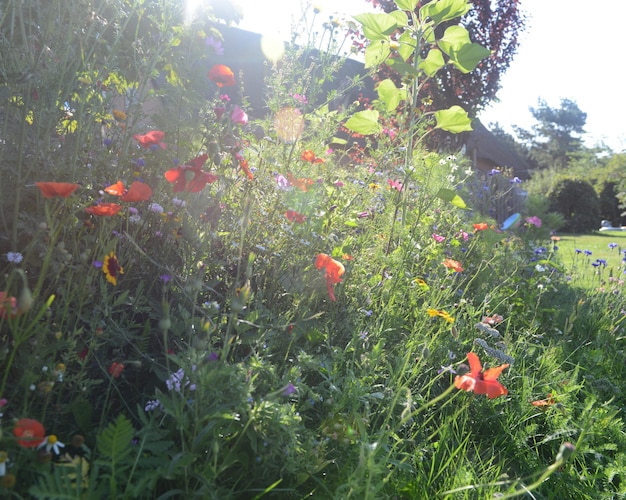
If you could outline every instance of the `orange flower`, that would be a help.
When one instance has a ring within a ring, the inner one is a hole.
[[[463,272],[463,269],[461,265],[458,261],[448,258],[447,258],[442,261],[443,265],[448,268],[453,270],[458,273]]]
[[[532,405],[535,406],[539,407],[548,406],[555,404],[555,400],[552,394],[550,393],[549,393],[547,398],[542,400],[539,400],[531,402]]]
[[[108,187],[104,188],[104,191],[112,195],[117,196],[122,196],[124,193],[125,189],[124,185],[121,181],[117,181],[117,183]]]
[[[150,148],[154,146],[158,146],[162,149],[166,149],[168,147],[162,141],[165,136],[164,132],[157,130],[153,130],[143,135],[137,134],[132,137],[139,143],[141,147],[146,148]]]
[[[324,163],[325,161],[324,159],[316,157],[315,153],[313,151],[309,150],[304,150],[301,155],[301,159],[312,163]]]
[[[134,181],[130,186],[127,192],[124,193],[121,197],[122,201],[130,202],[134,202],[145,201],[150,199],[152,195],[152,189],[146,184],[142,182],[138,181]]]
[[[332,301],[336,301],[333,285],[342,282],[341,276],[345,273],[345,269],[343,265],[326,254],[321,253],[316,256],[315,266],[317,270],[325,269],[325,276],[328,294]]]
[[[90,206],[85,208],[85,212],[93,215],[100,216],[113,216],[117,214],[121,210],[122,206],[118,204],[114,203],[99,203],[101,204]]]
[[[233,71],[228,66],[221,64],[216,64],[209,70],[208,74],[208,78],[212,81],[219,87],[232,86],[236,85]]]
[[[315,182],[309,178],[302,178],[296,179],[291,173],[287,173],[286,177],[291,185],[302,191],[306,192],[308,186],[312,185]]]
[[[290,222],[303,223],[306,221],[306,216],[297,212],[298,211],[291,210],[287,210],[284,215]]]
[[[117,362],[113,362],[110,366],[108,370],[109,374],[114,378],[119,378],[125,367],[124,364]]]
[[[30,448],[36,447],[44,441],[45,437],[45,430],[43,425],[37,420],[26,418],[24,418],[17,421],[13,430],[13,432],[17,439],[18,444],[23,447]]]
[[[124,121],[128,118],[127,117],[126,113],[120,110],[115,109],[112,111],[113,117],[114,115],[115,120],[120,121]]]
[[[476,231],[480,231],[487,230],[488,228],[488,224],[486,223],[476,223],[472,225]]]
[[[36,182],[35,184],[40,190],[42,194],[45,198],[61,197],[66,198],[70,196],[80,185],[73,183],[51,182]]]
[[[248,160],[242,159],[240,160],[239,161],[239,165],[249,179],[252,180],[254,179],[254,176],[249,168]]]
[[[510,364],[504,364],[500,366],[488,369],[483,371],[481,363],[478,357],[475,353],[471,352],[467,355],[470,367],[470,373],[463,375],[456,375],[454,383],[456,388],[467,391],[472,391],[476,394],[485,394],[491,399],[508,394],[508,390],[496,380],[504,369],[508,368]]]
[[[0,319],[6,319],[7,316],[12,318],[18,316],[19,312],[16,297],[10,296],[9,297],[5,291],[0,291]]]

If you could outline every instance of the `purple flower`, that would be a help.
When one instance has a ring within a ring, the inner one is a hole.
[[[212,352],[206,357],[206,361],[213,362],[218,360],[218,355],[216,352]]]
[[[617,243],[611,242],[613,243],[609,243],[608,246],[611,249],[615,249],[618,245]]]
[[[224,54],[224,49],[220,40],[212,36],[206,36],[205,41],[206,47],[214,54],[220,56]]]
[[[135,165],[138,167],[142,167],[145,166],[145,159],[143,158],[139,158],[135,161]]]
[[[494,169],[491,170],[488,175],[491,176],[497,175],[501,173],[500,170],[494,168]]]
[[[159,278],[164,284],[169,282],[172,278],[172,276],[170,275],[164,274],[160,276],[159,277]]]
[[[283,390],[281,395],[288,396],[294,393],[296,390],[295,386],[291,383],[289,383]]]
[[[278,174],[276,177],[276,181],[279,188],[285,190],[289,189],[290,185],[289,181],[282,174]]]
[[[93,266],[98,269],[102,268],[103,264],[103,262],[98,260],[96,260],[93,262]]]
[[[522,183],[522,180],[520,179],[516,176],[514,178],[510,180],[510,182],[511,184]]]
[[[592,255],[592,251],[586,249],[585,251],[584,249],[584,253],[586,256],[590,256]]]

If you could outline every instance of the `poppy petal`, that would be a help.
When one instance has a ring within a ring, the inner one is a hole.
[[[122,181],[116,181],[118,182],[114,184],[105,188],[104,191],[112,195],[117,196],[121,196],[124,194],[125,190],[124,183],[123,185]]]
[[[134,202],[145,201],[151,198],[152,194],[152,189],[146,184],[142,182],[138,181],[134,181],[131,185],[129,189],[126,193],[122,195],[121,200],[128,202]]]
[[[51,182],[36,182],[35,184],[40,190],[44,198],[62,197],[65,198],[69,197],[80,185],[73,183]]]

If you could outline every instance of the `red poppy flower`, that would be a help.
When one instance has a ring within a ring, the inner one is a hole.
[[[8,317],[16,317],[19,315],[19,311],[16,297],[10,296],[9,297],[5,291],[0,291],[0,319],[5,319]]]
[[[308,187],[314,183],[313,179],[307,178],[302,178],[296,179],[291,173],[287,173],[286,177],[291,185],[302,191],[306,192]]]
[[[199,192],[208,184],[215,182],[218,178],[216,175],[202,170],[202,167],[208,158],[207,153],[197,157],[185,164],[169,170],[164,174],[165,178],[171,183],[175,184],[173,190],[175,192],[187,191],[188,192]]]
[[[303,223],[306,221],[306,216],[297,212],[298,211],[291,210],[287,210],[284,215],[290,222]]]
[[[315,153],[313,151],[309,150],[304,150],[301,155],[301,159],[312,163],[324,163],[325,161],[324,159],[316,157]]]
[[[138,181],[133,182],[128,190],[125,189],[124,185],[121,181],[117,181],[117,183],[104,189],[105,192],[116,196],[120,196],[122,201],[130,202],[147,201],[152,195],[152,189],[145,183]]]
[[[90,206],[85,208],[85,212],[93,215],[100,216],[113,216],[117,214],[121,210],[122,206],[118,204],[114,203],[99,203],[101,204]]]
[[[127,192],[122,195],[121,198],[122,201],[130,202],[134,202],[145,201],[150,199],[152,195],[152,189],[146,184],[142,182],[138,181],[134,181],[130,186]]]
[[[475,353],[471,352],[467,355],[470,367],[470,372],[464,375],[456,376],[454,383],[456,388],[467,391],[472,391],[476,394],[485,394],[491,399],[508,394],[508,391],[497,379],[504,369],[508,368],[510,364],[505,364],[492,368],[483,371],[481,363],[478,357]]]
[[[51,182],[36,182],[35,184],[40,190],[42,194],[45,198],[61,197],[66,198],[70,196],[80,185],[73,183]]]
[[[132,137],[144,148],[149,148],[153,146],[157,146],[163,149],[167,148],[166,144],[162,142],[163,138],[165,137],[165,133],[161,131],[157,130],[153,130],[143,135],[137,134]]]
[[[117,362],[113,362],[110,366],[108,370],[109,374],[114,378],[119,378],[125,367],[124,364]]]
[[[480,231],[487,230],[488,228],[488,224],[486,223],[476,223],[472,225],[476,231]]]
[[[236,80],[235,80],[233,71],[228,66],[221,64],[216,64],[209,70],[208,74],[208,78],[212,81],[219,87],[232,86],[236,85]]]
[[[345,269],[343,265],[326,254],[321,253],[316,256],[315,266],[317,270],[325,269],[325,276],[328,294],[332,301],[336,301],[336,298],[334,294],[334,284],[342,282],[341,276],[345,273]]]
[[[26,448],[31,448],[36,447],[44,441],[45,437],[45,430],[43,425],[37,420],[26,418],[24,418],[17,421],[13,430],[13,432],[19,445]]]
[[[453,270],[458,273],[463,272],[463,269],[461,265],[458,261],[448,258],[447,258],[442,261],[443,265],[448,268]]]

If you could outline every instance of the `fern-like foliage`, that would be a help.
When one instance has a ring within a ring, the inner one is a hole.
[[[100,454],[110,459],[114,467],[116,463],[120,462],[131,453],[130,443],[134,435],[135,431],[131,423],[125,415],[121,414],[99,434],[97,440],[97,449]]]

